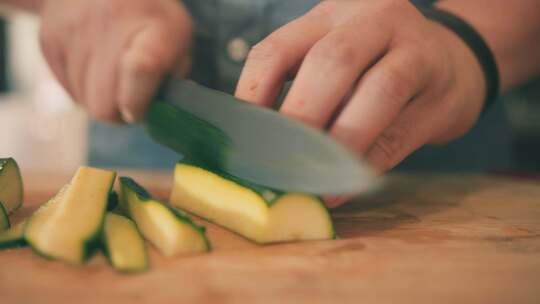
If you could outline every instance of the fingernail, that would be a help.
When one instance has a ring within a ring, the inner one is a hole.
[[[135,118],[131,111],[127,109],[124,108],[120,110],[121,115],[123,120],[128,123],[133,123],[135,122]]]

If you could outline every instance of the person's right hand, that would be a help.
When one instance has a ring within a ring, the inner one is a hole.
[[[178,0],[173,0],[46,0],[42,7],[41,45],[46,59],[55,75],[75,101],[85,107],[92,117],[102,121],[115,122],[125,121],[132,122],[141,118],[149,100],[154,93],[164,73],[169,71],[185,75],[191,66],[190,53],[192,26],[190,15]]]
[[[274,106],[286,79],[295,78],[280,109],[280,113],[319,129],[323,129],[361,158],[367,160],[380,174],[390,170],[414,151],[427,144],[444,144],[465,134],[476,122],[484,105],[486,85],[481,66],[471,49],[452,31],[438,23],[427,19],[407,0],[377,0],[351,1],[325,0],[304,15],[278,29],[251,49],[237,87],[236,96],[253,104],[268,107]]]

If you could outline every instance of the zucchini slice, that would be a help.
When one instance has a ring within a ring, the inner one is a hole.
[[[134,221],[142,234],[148,240],[165,256],[173,256],[183,254],[190,254],[210,251],[211,247],[205,232],[205,228],[197,225],[186,215],[157,200],[153,199],[147,191],[130,178],[124,177],[120,177],[121,191],[120,203],[122,207]]]
[[[23,198],[23,184],[22,179],[19,168],[16,162],[13,158],[0,158],[0,202],[2,202],[8,214],[19,208],[22,204]]]
[[[124,216],[108,212],[105,217],[103,233],[103,245],[105,253],[110,263],[115,270],[122,272],[136,272],[148,270],[148,260],[144,241],[133,222]]]
[[[335,233],[331,217],[326,207],[320,199],[312,195],[300,193],[285,193],[259,186],[238,178],[215,173],[197,165],[185,163],[178,163],[175,169],[173,190],[170,199],[172,205],[196,214],[258,243],[267,243],[303,240],[330,239],[335,238]]]
[[[97,246],[101,232],[109,194],[115,178],[115,172],[87,167],[80,167],[70,183],[66,186],[51,200],[30,217],[25,229],[25,237],[30,246],[39,254],[49,258],[63,260],[68,262],[80,264],[86,261]]]
[[[2,202],[0,202],[0,231],[3,231],[10,228],[10,223],[8,215],[8,213]]]
[[[5,231],[0,232],[0,249],[5,249],[9,248],[22,246],[26,244],[24,237],[24,229],[26,222],[24,221],[15,225],[11,228]]]

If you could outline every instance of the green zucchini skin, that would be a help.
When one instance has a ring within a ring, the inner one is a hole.
[[[130,191],[135,193],[140,202],[144,203],[153,202],[158,203],[170,210],[173,215],[180,221],[192,227],[199,235],[203,240],[206,246],[206,251],[211,251],[212,247],[211,243],[206,235],[206,227],[198,225],[185,213],[167,204],[153,198],[150,193],[131,178],[127,177],[120,177],[119,180],[121,185],[122,191]],[[120,201],[123,210],[133,219],[133,217],[130,212],[128,202],[124,202],[121,200]],[[134,220],[135,224],[137,222]]]
[[[4,188],[0,193],[0,200],[4,203],[7,213],[10,214],[21,207],[23,202],[24,187],[22,178],[19,167],[15,159],[10,157],[11,158],[0,158],[0,183],[9,185],[9,187]],[[12,199],[13,198],[7,199],[6,196],[5,190],[17,190],[16,198]],[[6,175],[10,173],[9,170],[14,170],[15,174],[15,180],[11,179],[6,181],[2,179],[8,178]],[[14,189],[11,187],[16,187],[19,189]]]
[[[102,249],[110,264],[116,271],[123,273],[134,273],[147,271],[149,268],[148,257],[144,240],[133,221],[125,216],[108,212],[105,218],[105,223],[102,235]],[[138,253],[142,255],[143,261],[138,265],[122,265],[116,262],[113,257],[113,250],[119,250],[119,248],[113,248],[114,244],[112,244],[113,241],[109,239],[109,234],[114,232],[115,227],[111,226],[110,217],[117,217],[129,224],[132,228],[129,232],[132,236],[137,235],[137,244],[132,244],[136,247],[124,248],[120,248],[120,250],[127,250],[124,254],[140,249],[143,251]]]
[[[209,246],[206,236],[206,229],[204,226],[200,226],[193,222],[193,220],[185,213],[169,205],[155,199],[151,196],[149,192],[137,183],[131,178],[127,177],[120,177],[119,179],[122,186],[136,193],[138,198],[142,202],[146,202],[150,201],[159,202],[172,212],[179,220],[191,226],[195,229],[203,236]]]
[[[204,241],[208,252],[212,251],[212,245],[206,235],[206,227],[195,224],[189,216],[184,212],[167,204],[164,204],[175,216],[185,222],[190,224],[193,228],[197,230],[199,234]]]
[[[15,225],[9,229],[4,231],[0,232],[0,250],[12,248],[17,247],[22,247],[27,244],[24,238],[24,225],[26,224],[24,221]]]
[[[1,201],[0,204],[0,231],[3,231],[9,229],[11,225],[10,224],[8,213],[8,212]]]
[[[186,111],[166,103],[157,100],[151,103],[146,113],[145,122],[145,126],[150,135],[159,142],[180,153],[188,160],[200,162],[204,163],[216,170],[222,169],[226,159],[226,154],[231,144],[230,140],[224,132],[215,126],[201,119]]]
[[[111,191],[108,198],[107,209],[107,211],[112,211],[116,209],[119,203],[118,193],[115,191]]]

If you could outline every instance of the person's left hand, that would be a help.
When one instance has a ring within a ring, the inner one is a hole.
[[[142,117],[163,76],[168,72],[183,76],[190,70],[191,60],[192,22],[190,14],[179,0],[43,0],[40,12],[41,18],[40,40],[44,55],[55,76],[71,96],[75,102],[85,107],[90,115],[100,121],[113,122],[134,122]]]

